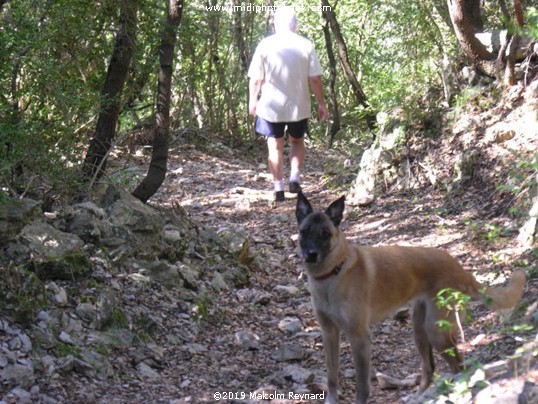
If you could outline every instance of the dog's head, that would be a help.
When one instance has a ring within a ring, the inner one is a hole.
[[[339,199],[330,204],[328,208],[323,212],[319,211],[315,212],[307,198],[299,191],[296,208],[296,216],[299,227],[299,242],[302,258],[308,263],[322,262],[332,249],[334,243],[338,242],[339,226],[342,220],[345,203],[345,196],[340,197]]]

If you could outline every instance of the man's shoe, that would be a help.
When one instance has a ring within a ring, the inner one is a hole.
[[[285,201],[285,195],[284,191],[275,191],[274,194],[274,199],[276,202],[280,202]]]
[[[299,183],[294,181],[293,181],[289,183],[289,189],[290,193],[298,193],[301,191],[301,187]]]

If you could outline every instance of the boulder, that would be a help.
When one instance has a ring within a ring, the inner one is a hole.
[[[0,245],[6,244],[9,241],[14,239],[26,225],[42,216],[41,207],[41,202],[36,201],[29,199],[8,199],[0,203]]]

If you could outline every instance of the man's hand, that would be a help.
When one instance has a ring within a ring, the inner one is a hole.
[[[256,116],[256,112],[257,102],[252,102],[252,100],[249,104],[249,114],[253,116]]]

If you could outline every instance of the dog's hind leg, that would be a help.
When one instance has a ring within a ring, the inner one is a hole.
[[[330,318],[324,315],[318,313],[317,317],[321,327],[323,346],[325,353],[325,359],[327,368],[328,388],[328,394],[325,403],[329,404],[334,404],[338,403],[338,383],[339,373],[340,351],[340,340],[341,338],[340,331]]]
[[[368,330],[364,330],[355,334],[351,333],[346,335],[350,342],[356,373],[357,396],[356,403],[359,404],[366,404],[370,390],[370,365],[371,361],[370,359],[371,351],[370,336]]]
[[[422,300],[418,300],[414,303],[413,310],[413,323],[415,343],[421,358],[421,380],[419,388],[419,393],[423,393],[433,380],[433,374],[435,369],[435,365],[432,346],[428,337],[426,326],[426,309],[427,311],[426,303]]]
[[[450,367],[453,373],[459,372],[462,368],[463,357],[457,348],[457,335],[458,329],[455,317],[457,313],[451,310],[438,309],[433,301],[429,301],[425,303],[426,309],[426,313],[425,326],[429,341],[435,350],[441,354]],[[450,324],[448,330],[445,326],[438,323],[439,319]]]

